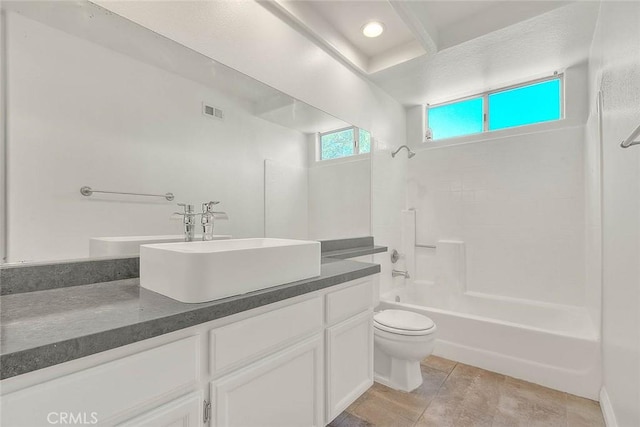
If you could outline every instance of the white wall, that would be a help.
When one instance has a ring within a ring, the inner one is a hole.
[[[336,239],[371,235],[371,160],[368,155],[354,160],[326,161],[311,164],[308,171],[309,190],[309,238],[314,239]]]
[[[435,245],[438,240],[460,240],[466,243],[466,290],[493,295],[580,306],[585,305],[584,254],[584,183],[583,172],[584,122],[586,118],[587,68],[584,63],[566,72],[566,119],[560,122],[544,124],[502,132],[429,143],[415,147],[418,154],[408,162],[408,206],[417,209],[417,244]],[[433,280],[433,274],[426,265],[431,258],[422,253],[430,250],[417,248],[417,275],[429,275],[418,279]]]
[[[264,213],[265,237],[296,239],[309,239],[308,190],[308,171],[306,167],[279,162],[268,159],[265,163],[265,209]]]
[[[591,99],[600,88],[603,94],[602,137],[602,229],[603,255],[602,272],[602,325],[604,390],[602,403],[608,426],[640,426],[640,146],[623,149],[618,146],[640,123],[640,2],[601,2],[600,14],[591,52]],[[589,144],[592,151],[597,152],[599,140],[590,133]],[[590,173],[597,169],[595,156],[590,159]],[[591,117],[598,116],[592,101]]]
[[[381,253],[374,255],[374,262],[381,264],[382,276],[385,280],[381,280],[380,287],[382,293],[389,291],[395,286],[402,284],[405,279],[399,276],[394,279],[391,276],[391,269],[405,270],[407,267],[405,254],[403,250],[402,231],[402,212],[406,206],[407,182],[407,166],[409,161],[404,150],[393,159],[390,153],[403,144],[399,139],[393,138],[389,140],[376,139],[372,162],[372,200],[373,210],[372,220],[376,244],[387,246],[390,250],[386,253]],[[401,259],[395,264],[390,263],[390,252],[395,249],[401,254]]]
[[[264,159],[268,158],[292,166],[306,167],[306,146],[304,135],[252,116],[240,102],[199,84],[10,12],[7,17],[8,95],[8,187],[9,261],[76,258],[88,256],[88,238],[100,235],[133,235],[182,233],[181,222],[168,220],[177,202],[198,203],[209,200],[221,200],[219,207],[229,213],[230,221],[217,223],[216,232],[242,237],[264,235]],[[142,192],[175,192],[176,201],[93,195],[91,199],[81,196],[79,190],[85,184],[97,189]],[[200,114],[203,100],[226,110],[225,122],[219,122]]]
[[[373,136],[386,140],[404,141],[405,130],[404,119],[404,109],[390,96],[343,64],[256,2],[252,1],[228,2],[188,2],[176,1],[154,2],[131,0],[120,1],[96,0],[96,4],[184,45],[345,121],[370,131]]]

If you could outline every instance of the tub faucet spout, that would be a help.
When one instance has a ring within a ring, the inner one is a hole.
[[[401,276],[407,279],[411,278],[408,272],[409,271],[405,271],[395,270],[396,269],[392,270],[392,277],[396,277]]]

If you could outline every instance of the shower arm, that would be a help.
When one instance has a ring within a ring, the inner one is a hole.
[[[394,152],[391,153],[392,157],[394,157],[404,148],[407,150],[409,158],[413,157],[416,154],[406,145],[401,145],[401,146],[397,148]]]

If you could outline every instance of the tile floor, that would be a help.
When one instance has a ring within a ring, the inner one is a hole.
[[[421,365],[424,381],[421,387],[410,393],[396,391],[376,383],[362,396],[332,422],[329,427],[463,427],[493,427],[529,426],[552,427],[558,426],[569,427],[605,427],[598,402],[568,394],[492,372],[432,356],[424,360]]]

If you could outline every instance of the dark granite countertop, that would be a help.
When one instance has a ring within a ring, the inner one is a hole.
[[[321,276],[215,301],[197,304],[185,304],[139,287],[139,279],[129,279],[0,296],[1,313],[0,318],[0,380],[143,340],[321,289],[380,272],[380,265],[351,261],[322,258]]]
[[[357,247],[345,249],[329,251],[323,252],[322,256],[337,259],[347,259],[361,256],[368,255],[385,252],[387,251],[387,247],[381,246],[364,246],[360,247]]]

